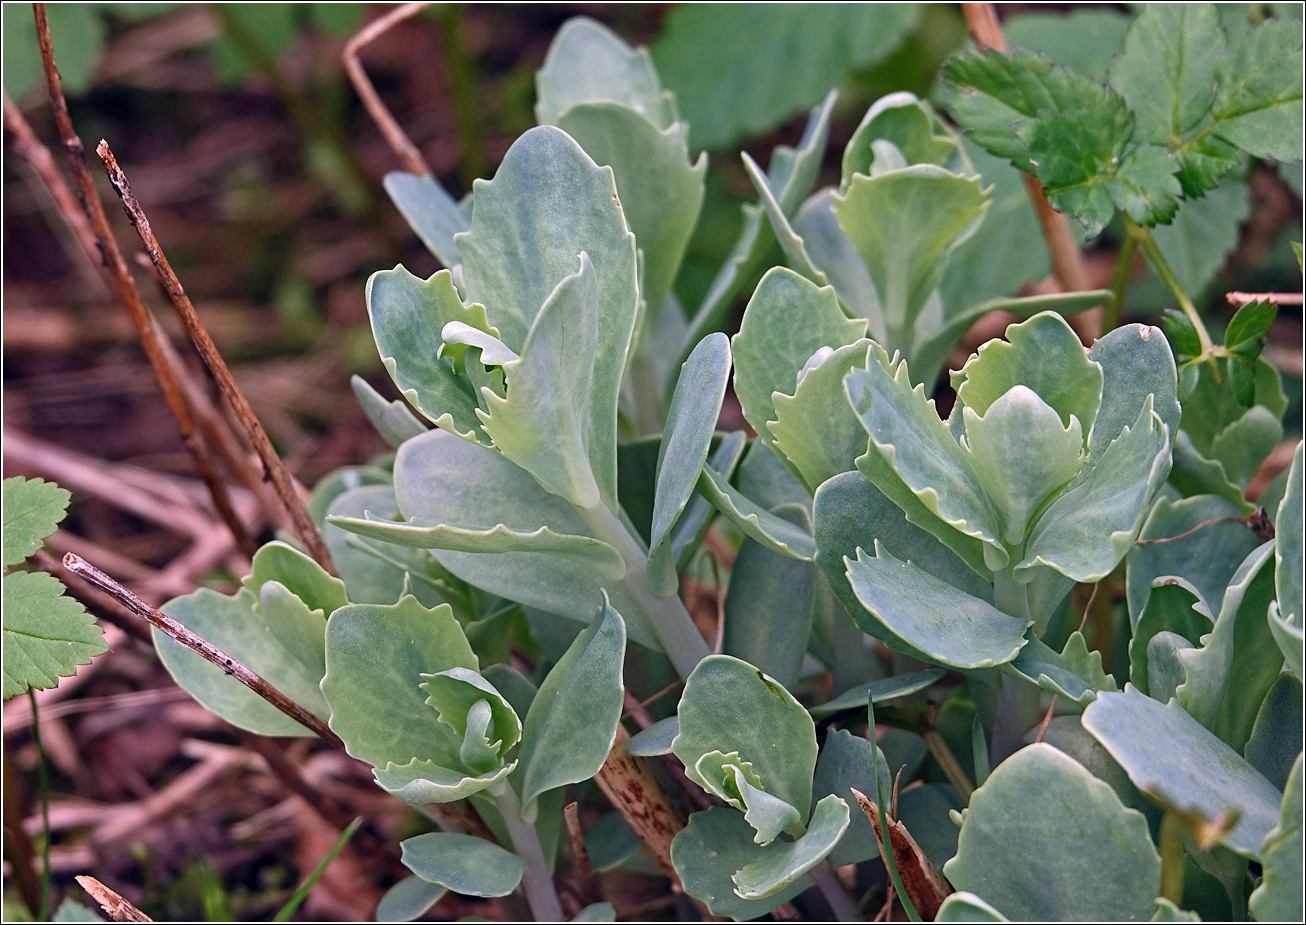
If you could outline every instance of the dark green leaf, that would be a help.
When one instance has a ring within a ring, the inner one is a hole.
[[[1123,96],[1136,117],[1138,134],[1144,139],[1157,144],[1173,144],[1196,127],[1207,114],[1216,91],[1215,70],[1224,41],[1216,8],[1211,4],[1157,4],[1145,8],[1131,26],[1124,40],[1124,54],[1114,61],[1110,75],[1111,86]]]
[[[1245,344],[1263,339],[1268,333],[1270,326],[1277,314],[1277,309],[1273,302],[1266,301],[1256,301],[1245,304],[1237,311],[1226,329],[1225,342],[1226,348],[1232,350]]]
[[[1212,109],[1214,133],[1256,157],[1270,158],[1285,162],[1300,161],[1303,157],[1303,68],[1301,23],[1288,20],[1270,19],[1248,32],[1233,50],[1220,56],[1216,72],[1218,90]]]
[[[63,595],[64,587],[57,579],[43,572],[7,574],[0,585],[3,595],[3,696],[6,700],[31,688],[45,689],[57,686],[60,677],[73,676],[77,666],[89,663],[94,655],[107,651],[100,628],[79,602]]]
[[[3,480],[3,568],[9,569],[21,562],[42,546],[43,541],[52,534],[63,519],[71,497],[70,493],[56,484],[39,479],[27,479],[15,476]]]
[[[1165,309],[1162,318],[1162,326],[1177,355],[1187,357],[1195,357],[1200,355],[1201,351],[1200,341],[1195,328],[1185,314],[1175,309]]]

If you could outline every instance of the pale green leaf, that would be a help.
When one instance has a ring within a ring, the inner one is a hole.
[[[714,915],[728,916],[741,921],[763,916],[808,887],[808,882],[798,879],[766,899],[748,900],[736,895],[734,878],[736,872],[765,857],[772,847],[763,848],[753,842],[754,830],[734,808],[713,807],[691,815],[687,824],[673,839],[671,847],[672,861],[686,891],[691,896],[705,903]]]
[[[856,561],[845,559],[848,579],[860,603],[895,634],[937,663],[965,669],[1000,665],[1013,659],[1025,643],[1024,632],[1029,623],[1007,615],[982,599],[966,593],[908,562],[895,559],[877,540],[873,557],[858,549]]]
[[[451,269],[462,261],[454,239],[454,235],[469,230],[470,220],[467,214],[432,176],[421,177],[401,171],[393,171],[385,175],[383,186],[394,204],[419,238],[444,267]]]
[[[749,763],[765,791],[804,812],[811,804],[811,781],[817,758],[815,730],[810,716],[786,689],[749,664],[727,655],[713,655],[702,660],[687,680],[678,709],[680,728],[672,747],[690,779],[705,787],[696,765],[703,755],[715,751],[738,753],[740,759]]]
[[[1110,84],[1125,100],[1134,114],[1137,137],[1158,144],[1173,144],[1195,129],[1209,111],[1216,91],[1216,68],[1224,42],[1218,14],[1212,4],[1155,4],[1145,8],[1131,25],[1124,39],[1124,53],[1111,65]]]
[[[437,884],[430,883],[416,876],[411,876],[398,882],[388,889],[381,899],[376,911],[376,920],[380,922],[407,922],[421,917],[446,894],[447,889]]]
[[[1121,53],[1125,36],[1130,24],[1129,17],[1115,8],[1073,9],[1067,12],[1024,12],[1002,19],[1003,34],[1009,46],[1045,55],[1055,64],[1069,68],[1096,80],[1104,79],[1113,58]]]
[[[678,568],[686,568],[714,515],[712,504],[700,494],[696,493],[689,502],[673,528],[670,542],[672,558]],[[726,434],[708,461],[712,468],[728,477],[734,470],[747,444],[747,439],[742,431],[733,431]]]
[[[362,377],[355,375],[351,377],[351,386],[363,410],[374,427],[391,446],[397,449],[406,439],[424,432],[427,428],[414,416],[404,402],[386,400]]]
[[[553,39],[543,65],[536,75],[537,100],[536,114],[539,124],[558,124],[560,118],[577,105],[605,101],[621,104],[633,110],[660,129],[668,129],[677,118],[673,96],[663,90],[650,54],[646,48],[633,49],[607,27],[590,18],[577,16],[568,20]]]
[[[1022,749],[998,766],[972,797],[959,836],[957,855],[944,866],[945,877],[960,890],[981,892],[986,902],[1009,919],[1040,921],[1079,920],[1112,921],[1144,920],[1151,914],[1162,867],[1143,815],[1122,805],[1109,786],[1095,778],[1078,763],[1050,745],[1038,744]]]
[[[679,719],[675,715],[656,722],[631,738],[624,748],[628,754],[646,757],[671,754],[674,740],[679,731]]]
[[[251,574],[242,580],[242,584],[256,595],[267,581],[277,581],[302,600],[309,609],[318,612],[323,619],[348,602],[343,581],[327,572],[313,559],[286,543],[276,541],[264,545],[257,551],[252,561]]]
[[[421,688],[423,674],[459,667],[475,671],[479,664],[448,604],[429,610],[410,596],[393,605],[351,605],[337,611],[327,624],[327,672],[320,686],[331,708],[331,729],[343,739],[350,754],[381,769],[391,763],[402,765],[415,759],[432,760],[444,768],[457,768],[460,739],[427,703],[427,695]]]
[[[1072,633],[1060,654],[1032,633],[1017,656],[1009,664],[1009,669],[1032,683],[1082,706],[1092,701],[1100,690],[1114,691],[1118,689],[1114,679],[1103,671],[1100,651],[1088,649],[1082,632]]]
[[[833,196],[835,217],[867,267],[876,290],[888,335],[887,348],[906,351],[914,342],[920,313],[930,294],[938,287],[946,267],[950,247],[959,242],[987,211],[990,201],[979,177],[964,177],[932,164],[918,164],[874,176],[854,175],[845,194]]]
[[[703,155],[692,165],[688,159],[687,126],[681,122],[663,129],[622,103],[594,102],[572,107],[557,119],[556,124],[574,138],[597,164],[612,167],[624,217],[644,256],[641,295],[652,318],[659,317],[678,273],[703,202],[707,159]]]
[[[873,176],[889,168],[876,162],[872,147],[874,141],[881,140],[890,142],[908,164],[933,164],[944,167],[959,154],[959,142],[948,130],[928,104],[910,93],[898,92],[881,97],[867,111],[845,148],[842,161],[840,191],[845,194],[854,174]]]
[[[75,675],[77,665],[88,664],[94,656],[107,651],[100,628],[79,602],[63,595],[64,587],[57,579],[44,572],[21,572],[5,575],[0,585],[3,596],[3,696],[6,700],[31,688],[46,689],[57,686],[60,678]],[[6,501],[6,518],[10,510]],[[8,479],[5,485],[8,495]]]
[[[556,533],[547,527],[528,532],[514,530],[501,524],[489,529],[472,529],[447,525],[428,525],[419,521],[397,522],[363,518],[331,517],[328,523],[357,535],[404,547],[431,550],[437,549],[468,553],[501,553],[524,552],[568,559],[579,566],[592,569],[605,578],[616,581],[624,576],[626,567],[618,552],[610,545],[592,537]]]
[[[1303,80],[1301,23],[1271,18],[1247,33],[1231,51],[1219,57],[1216,72],[1218,90],[1212,109],[1214,133],[1256,157],[1277,159],[1286,163],[1303,159]]]
[[[791,690],[796,688],[812,625],[817,569],[813,563],[782,556],[747,538],[740,548],[730,576],[723,616],[724,624],[722,651],[752,664]],[[794,513],[804,521],[808,520],[804,511],[786,506],[780,510]]]
[[[823,347],[837,348],[857,341],[865,332],[865,323],[845,316],[832,289],[822,289],[790,270],[775,267],[763,277],[746,308],[739,332],[731,341],[735,366],[734,387],[745,418],[766,445],[775,442],[766,425],[777,417],[772,393],[793,394],[798,384],[798,374],[812,356]]]
[[[1281,616],[1277,600],[1268,607],[1267,616],[1271,631],[1283,654],[1288,667],[1300,679],[1303,675],[1303,663],[1306,652],[1306,635],[1302,627],[1288,621]]]
[[[69,492],[53,483],[39,479],[11,478],[3,479],[3,568],[9,569],[21,562],[42,546],[43,541],[55,531],[65,515],[71,496]]]
[[[1149,676],[1150,642],[1161,633],[1171,633],[1183,638],[1187,647],[1196,647],[1201,637],[1209,633],[1213,626],[1213,619],[1196,588],[1184,578],[1167,576],[1154,579],[1150,593],[1134,628],[1129,645],[1130,681],[1142,692],[1151,695]],[[1173,688],[1162,696],[1162,692],[1156,692],[1156,699],[1165,702],[1173,692]]]
[[[745,169],[759,194],[759,203],[765,210],[773,232],[791,267],[816,285],[824,287],[829,283],[824,274],[814,266],[806,251],[803,240],[793,228],[770,186],[767,177],[747,152],[741,152]]]
[[[1275,549],[1276,589],[1280,618],[1299,629],[1303,627],[1303,566],[1305,555],[1303,537],[1303,444],[1299,441],[1294,453],[1288,477],[1287,489],[1280,504],[1276,521],[1278,541]]]
[[[449,726],[468,744],[469,738],[479,738],[474,744],[492,747],[492,754],[476,757],[491,759],[502,758],[521,738],[522,728],[520,720],[514,709],[492,684],[477,672],[463,667],[454,667],[440,672],[424,674],[421,688],[427,692],[427,703],[434,708],[441,722]],[[490,707],[488,712],[476,706],[483,701]],[[476,769],[463,754],[464,764]],[[474,717],[480,713],[480,724]]]
[[[500,455],[437,431],[408,441],[396,456],[396,492],[401,510],[408,517],[428,523],[455,525],[468,530],[491,530],[500,524],[519,533],[531,533],[544,526],[561,535],[592,537],[590,530],[571,505],[542,488],[527,472]],[[530,552],[479,553],[433,550],[435,560],[466,582],[503,597],[588,624],[603,601],[600,590],[606,588],[618,612],[634,614],[626,625],[632,639],[660,651],[657,638],[638,605],[628,597],[623,584],[609,581],[594,569],[565,558]]]
[[[374,273],[367,283],[366,297],[373,332],[382,361],[404,397],[433,423],[461,437],[489,445],[475,414],[478,402],[469,384],[459,376],[452,359],[440,357],[444,342],[440,333],[449,321],[462,321],[488,328],[483,307],[464,306],[453,284],[451,273],[444,269],[423,282],[400,265],[393,270]]]
[[[808,710],[814,718],[821,719],[839,712],[866,707],[868,695],[873,703],[877,703],[911,695],[931,686],[946,674],[942,669],[930,669],[925,671],[911,672],[872,682],[858,685],[825,703],[813,707]]]
[[[1150,831],[1158,834],[1163,811],[1145,797],[1134,785],[1125,771],[1115,760],[1102,744],[1085,729],[1078,714],[1054,716],[1041,733],[1043,742],[1056,748],[1076,761],[1097,778],[1110,786],[1124,806],[1139,811],[1147,818]],[[1040,734],[1040,728],[1033,728],[1026,734],[1026,741],[1032,743]]]
[[[731,364],[730,343],[724,334],[716,333],[704,338],[695,348],[681,370],[673,396],[657,458],[656,490],[650,535],[649,584],[654,592],[666,597],[674,594],[678,585],[670,542],[672,529],[694,495],[694,488],[707,457],[724,397]]]
[[[544,125],[526,132],[510,147],[493,181],[476,180],[471,230],[455,238],[462,255],[466,294],[485,305],[503,343],[521,354],[537,315],[563,279],[576,273],[578,255],[585,252],[593,266],[597,319],[589,409],[588,449],[592,472],[605,504],[616,509],[616,409],[637,315],[639,295],[635,239],[626,225],[611,168],[597,166],[573,140],[559,129]]]
[[[391,762],[374,770],[374,778],[379,786],[401,801],[411,806],[420,807],[430,803],[454,802],[488,789],[506,778],[517,767],[517,761],[494,767],[478,775],[462,767],[449,768],[430,760],[416,758],[404,764]]]
[[[581,633],[545,679],[533,701],[523,728],[523,745],[519,757],[522,767],[520,788],[522,804],[527,807],[544,791],[591,778],[605,762],[614,740],[623,705],[623,661],[626,649],[625,623],[619,614],[606,601],[587,630]]]
[[[765,792],[750,763],[741,760],[737,752],[725,753],[713,751],[700,757],[695,766],[697,778],[703,781],[707,791],[745,814],[745,819],[755,830],[754,841],[760,845],[768,845],[783,831],[802,825],[803,817],[796,808]]]
[[[1088,465],[1093,467],[1125,428],[1134,424],[1150,395],[1153,410],[1166,426],[1172,442],[1178,431],[1181,412],[1177,393],[1178,385],[1174,359],[1167,341],[1158,328],[1148,325],[1132,324],[1117,328],[1096,341],[1087,353],[1087,359],[1102,367],[1101,399],[1088,436]],[[1049,395],[1036,388],[1046,401]]]
[[[965,890],[948,895],[942,903],[935,916],[935,922],[1009,922],[1007,918],[978,896]]]
[[[760,507],[731,486],[724,476],[709,465],[705,465],[699,478],[698,489],[715,507],[747,535],[769,550],[794,559],[811,561],[815,554],[815,544],[809,532]]]
[[[311,610],[304,600],[278,581],[266,581],[256,593],[257,601],[255,608],[265,619],[273,636],[286,652],[300,662],[309,675],[320,679],[325,674],[325,618],[321,611]]]
[[[738,895],[745,899],[760,899],[775,895],[796,881],[823,860],[834,848],[848,827],[849,815],[847,803],[838,796],[830,795],[819,801],[814,809],[806,834],[792,842],[778,843],[758,860],[740,869],[733,878]]]
[[[1267,836],[1260,849],[1263,868],[1263,880],[1249,898],[1249,912],[1259,921],[1295,921],[1303,917],[1302,887],[1303,871],[1303,771],[1302,757],[1299,753],[1294,763],[1283,798],[1278,824]]]
[[[401,843],[403,864],[424,880],[465,895],[491,897],[505,896],[516,888],[525,870],[525,860],[484,839],[458,833],[437,832],[406,839]]]
[[[889,55],[919,18],[919,4],[813,6],[793,4],[777,4],[752,8],[724,5],[688,5],[674,10],[653,48],[658,67],[669,88],[675,91],[687,121],[693,125],[693,142],[697,147],[716,149],[776,126],[790,115],[816,103],[853,68],[867,67]]]
[[[817,805],[824,798],[831,795],[847,800],[851,799],[851,788],[863,788],[878,777],[883,792],[890,792],[893,786],[891,772],[880,749],[867,739],[844,730],[832,729],[827,735],[818,760],[813,782],[813,799]],[[879,849],[873,826],[866,814],[859,812],[851,815],[847,829],[829,855],[829,863],[835,868],[879,857]],[[866,699],[864,693],[860,701],[864,710]]]
[[[1303,684],[1292,674],[1286,671],[1280,674],[1259,708],[1251,734],[1244,749],[1244,757],[1276,787],[1286,791],[1291,769],[1296,758],[1303,750]]]
[[[1221,843],[1244,857],[1257,858],[1261,842],[1275,823],[1282,794],[1241,756],[1185,712],[1175,699],[1164,705],[1127,685],[1123,693],[1103,693],[1084,710],[1082,724],[1106,747],[1140,791],[1151,795],[1167,806],[1194,811],[1211,820],[1227,809],[1239,815]]]

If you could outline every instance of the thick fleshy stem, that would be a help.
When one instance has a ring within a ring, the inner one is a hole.
[[[523,890],[535,920],[543,922],[562,922],[564,918],[551,873],[533,823],[524,820],[516,793],[508,786],[497,798],[497,804],[510,837],[514,851],[526,861],[522,882]]]
[[[996,768],[999,763],[1022,746],[1025,733],[1039,722],[1040,716],[1041,688],[1011,673],[1005,671],[1001,678],[991,742],[991,767]],[[1031,620],[1027,585],[1016,580],[1008,568],[994,573],[994,605],[1004,613],[1025,621]]]
[[[623,582],[628,593],[640,607],[662,645],[665,652],[682,678],[687,678],[700,661],[710,654],[710,650],[683,604],[678,597],[661,598],[652,592],[647,581],[647,555],[639,541],[606,506],[599,504],[592,508],[577,509],[596,538],[614,547],[628,567]]]

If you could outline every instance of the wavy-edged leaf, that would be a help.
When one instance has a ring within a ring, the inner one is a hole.
[[[686,567],[714,514],[714,507],[705,497],[696,493],[690,500],[673,528],[670,541],[672,558],[679,569]],[[747,444],[747,439],[742,431],[730,431],[723,437],[717,449],[708,460],[713,469],[729,477],[734,471]]]
[[[813,799],[817,803],[831,794],[846,800],[851,799],[851,788],[869,787],[878,775],[880,788],[889,793],[893,786],[891,773],[879,748],[866,738],[833,728],[827,735],[818,760],[813,782]],[[869,819],[861,812],[851,813],[848,827],[828,856],[830,864],[837,867],[880,857],[877,838]],[[861,705],[865,710],[866,699],[863,695]]]
[[[870,437],[869,461],[879,465],[865,468],[860,458],[857,466],[897,503],[893,475],[908,489],[922,507],[953,530],[981,541],[985,546],[984,561],[992,557],[996,568],[1006,566],[1007,553],[1000,541],[995,516],[978,483],[968,459],[935,409],[933,400],[926,398],[923,386],[912,387],[905,361],[900,361],[891,373],[886,367],[882,350],[872,350],[865,368],[851,371],[844,383],[853,407]],[[948,542],[953,549],[966,544]]]
[[[679,717],[673,716],[656,722],[631,738],[624,748],[628,754],[646,757],[672,754],[672,744],[679,731]]]
[[[597,166],[574,140],[556,127],[542,126],[527,131],[510,147],[493,181],[476,180],[471,230],[455,238],[463,258],[464,287],[470,298],[485,304],[503,343],[521,354],[534,321],[560,282],[576,273],[577,255],[586,252],[594,270],[595,304],[599,306],[589,407],[588,449],[593,475],[605,504],[616,509],[616,410],[638,308],[639,294],[635,241],[623,215],[611,169]]]
[[[859,708],[865,709],[868,695],[873,703],[879,703],[916,693],[934,684],[946,674],[942,669],[930,669],[925,671],[911,672],[872,682],[858,685],[827,702],[810,708],[809,712],[815,719],[821,719],[842,711]]]
[[[392,171],[385,176],[383,186],[393,202],[415,233],[444,267],[451,269],[461,262],[459,251],[454,241],[454,235],[470,229],[470,220],[466,213],[432,176],[421,177],[402,171]]]
[[[355,534],[399,546],[430,550],[438,549],[469,553],[501,553],[526,552],[565,558],[592,569],[605,578],[614,581],[620,580],[626,573],[626,565],[614,547],[592,537],[556,533],[546,526],[530,532],[517,531],[500,524],[488,529],[471,529],[448,525],[428,525],[417,521],[399,522],[362,518],[333,517],[327,522]]]
[[[1088,649],[1082,633],[1072,633],[1060,654],[1032,634],[1017,656],[1009,664],[1009,669],[1034,684],[1082,706],[1096,698],[1097,692],[1118,690],[1115,680],[1103,671],[1100,651]]]
[[[672,839],[671,859],[687,893],[706,904],[711,913],[744,921],[764,915],[807,888],[808,882],[798,879],[766,899],[748,900],[737,895],[733,878],[736,872],[766,856],[773,846],[764,848],[753,842],[754,830],[734,808],[712,807],[691,815],[687,825]]]
[[[1171,633],[1183,638],[1189,647],[1193,647],[1213,628],[1213,619],[1196,588],[1185,579],[1173,576],[1155,578],[1141,614],[1138,618],[1129,643],[1130,681],[1143,693],[1151,695],[1149,680],[1149,664],[1152,639],[1162,633]],[[1172,688],[1163,698],[1158,690],[1156,699],[1166,701],[1173,692]]]
[[[672,750],[685,766],[687,777],[705,787],[696,765],[702,756],[712,751],[736,752],[741,760],[749,763],[765,791],[803,812],[811,805],[811,781],[817,758],[815,730],[810,716],[786,689],[749,664],[731,656],[715,655],[703,659],[688,678],[678,709],[680,725]]]
[[[1280,618],[1299,629],[1303,627],[1303,574],[1306,551],[1303,536],[1303,499],[1304,495],[1303,444],[1298,442],[1289,471],[1286,491],[1280,504],[1276,521],[1278,539],[1275,551],[1277,600]]]
[[[1140,791],[1158,798],[1167,806],[1198,812],[1207,819],[1215,819],[1222,811],[1233,810],[1239,814],[1231,829],[1221,838],[1222,844],[1243,856],[1256,859],[1263,839],[1276,822],[1281,793],[1241,756],[1195,720],[1174,700],[1164,705],[1128,685],[1122,693],[1102,693],[1083,713],[1082,724],[1106,747]]]
[[[699,478],[698,489],[715,507],[745,533],[767,549],[790,558],[811,561],[816,551],[815,542],[807,531],[760,507],[742,495],[718,472],[709,465],[705,465]]]
[[[572,505],[545,490],[530,474],[499,454],[435,431],[406,442],[396,457],[396,493],[401,511],[408,517],[428,523],[456,524],[468,530],[489,530],[501,524],[510,530],[528,534],[544,526],[561,535],[593,536]],[[606,589],[619,612],[633,614],[626,625],[632,639],[660,651],[657,637],[621,583],[607,581],[592,568],[575,561],[538,553],[510,552],[491,555],[434,549],[431,554],[448,570],[466,582],[500,596],[588,624],[602,602],[601,589]]]
[[[998,923],[1011,921],[976,894],[964,891],[958,891],[948,896],[940,906],[935,918],[935,922],[993,922]]]
[[[270,617],[256,609],[257,597],[244,587],[235,595],[229,597],[205,588],[166,603],[162,611],[269,682],[297,704],[326,719],[331,713],[318,686],[323,677],[282,644],[270,626]],[[218,667],[154,629],[155,646],[161,660],[179,684],[207,709],[236,726],[262,735],[297,736],[309,734],[307,730]]]
[[[472,744],[489,747],[489,753],[473,756],[490,762],[502,757],[521,739],[522,729],[520,718],[505,697],[477,672],[463,667],[455,667],[434,673],[424,673],[421,686],[428,694],[426,703],[435,709],[440,721],[451,727],[464,741],[463,761],[467,766],[475,768],[475,763],[467,760],[468,736],[484,740]],[[488,712],[475,706],[484,701],[489,707]]]
[[[526,862],[516,855],[484,839],[458,833],[437,832],[418,836],[401,841],[403,864],[424,880],[443,886],[452,891],[466,895],[490,897],[506,896],[521,882]]]
[[[355,375],[351,377],[351,388],[372,425],[395,450],[406,440],[423,432],[427,429],[412,413],[406,403],[384,399],[363,377]]]
[[[694,495],[694,488],[708,456],[711,441],[724,397],[731,364],[730,343],[724,334],[716,333],[703,338],[682,367],[673,396],[658,454],[655,497],[651,526],[648,577],[650,588],[660,596],[669,596],[677,591],[676,562],[672,556],[671,531]]]
[[[886,168],[876,163],[872,144],[876,139],[892,143],[908,164],[928,163],[946,167],[959,151],[959,143],[926,102],[906,91],[884,95],[868,109],[845,148],[841,166],[840,192],[845,194],[854,174],[873,176]]]
[[[64,587],[57,579],[43,572],[19,572],[4,576],[0,589],[3,596],[3,696],[6,700],[31,688],[42,690],[57,686],[60,678],[75,675],[77,665],[88,664],[92,658],[108,650],[102,638],[103,633],[93,618],[77,600],[64,596]],[[6,517],[10,510],[6,502]],[[6,543],[9,538],[6,524]]]
[[[21,562],[38,549],[46,538],[53,534],[64,517],[72,494],[56,484],[39,479],[28,479],[16,476],[3,480],[3,568],[9,569]]]
[[[374,778],[379,786],[409,806],[420,807],[430,803],[454,802],[485,790],[505,779],[518,766],[516,761],[492,768],[479,775],[462,768],[448,768],[429,760],[417,758],[403,764],[393,762],[375,769]]]
[[[1231,52],[1219,57],[1216,70],[1217,93],[1212,108],[1214,133],[1256,157],[1270,158],[1284,162],[1301,161],[1303,156],[1303,94],[1302,39],[1300,23],[1282,19],[1270,19],[1248,32]]]
[[[520,787],[522,806],[529,807],[542,792],[591,778],[603,764],[612,747],[623,706],[623,663],[626,647],[626,633],[623,619],[606,600],[588,628],[580,634],[546,677],[532,703],[523,728],[523,745],[519,757],[522,767]]]
[[[961,669],[989,667],[1003,664],[1014,658],[1025,643],[1025,630],[1030,623],[1007,615],[989,603],[940,580],[924,570],[895,558],[877,540],[873,557],[858,549],[856,561],[845,559],[848,579],[858,600],[896,635],[927,655],[931,661]]]
[[[1162,866],[1142,814],[1122,805],[1113,791],[1065,754],[1045,743],[1021,749],[997,767],[973,795],[960,832],[957,855],[943,867],[948,880],[962,891],[979,891],[993,908],[1012,920],[1143,920],[1151,915]]]
[[[687,121],[694,125],[693,140],[696,147],[716,149],[775,126],[792,114],[816,103],[852,69],[870,66],[890,53],[919,19],[919,4],[897,4],[884,6],[812,7],[780,5],[753,9],[724,5],[688,6],[674,10],[652,50],[666,84],[675,91]]]
[[[343,581],[324,570],[315,560],[285,542],[275,541],[264,545],[256,552],[251,564],[251,574],[241,581],[244,586],[257,596],[266,582],[277,581],[302,600],[310,610],[318,611],[323,619],[349,602]]]
[[[763,277],[746,308],[739,332],[731,340],[735,367],[734,386],[745,418],[766,445],[771,446],[775,439],[767,428],[767,422],[777,419],[772,393],[792,394],[797,386],[799,372],[816,352],[824,347],[837,348],[855,342],[865,334],[865,323],[844,315],[834,291],[828,288],[820,288],[793,271],[783,268],[773,268]]]
[[[792,842],[780,843],[756,861],[740,869],[733,877],[737,894],[745,899],[761,899],[776,895],[796,881],[823,860],[834,849],[848,827],[849,815],[847,803],[838,796],[830,795],[816,803],[806,833]]]
[[[1038,564],[1045,565],[1078,582],[1095,582],[1110,573],[1130,549],[1156,492],[1163,484],[1170,467],[1167,429],[1153,410],[1149,395],[1136,421],[1109,446],[1095,466],[1085,468],[1079,479],[1050,503],[1031,528],[1024,558],[1013,568],[1016,577],[1028,576]]]
[[[399,265],[392,270],[374,273],[367,282],[366,299],[374,337],[382,360],[402,395],[420,412],[438,426],[468,440],[489,444],[475,413],[478,403],[468,384],[458,376],[452,359],[439,357],[444,343],[440,332],[449,321],[461,321],[486,328],[484,307],[463,305],[448,270],[443,270],[423,281]]]
[[[937,288],[946,269],[949,248],[973,227],[989,208],[989,197],[979,177],[966,177],[932,164],[917,164],[874,176],[854,175],[845,194],[833,196],[835,217],[867,267],[878,296],[891,349],[906,350],[915,340],[918,317],[930,294]]]
[[[1302,918],[1303,844],[1303,763],[1300,753],[1294,763],[1283,798],[1278,824],[1266,837],[1260,848],[1263,870],[1263,881],[1253,892],[1249,900],[1249,911],[1258,921],[1295,920]]]
[[[331,710],[331,728],[344,741],[350,754],[379,768],[406,764],[415,759],[429,760],[445,768],[457,768],[461,737],[439,719],[437,712],[427,704],[422,675],[457,667],[475,671],[479,663],[449,605],[428,609],[410,596],[393,605],[352,604],[335,612],[327,624],[327,672],[320,685]]]
[[[708,792],[744,813],[745,819],[755,830],[754,841],[760,845],[768,845],[783,831],[802,825],[803,817],[796,808],[764,791],[749,762],[742,761],[736,752],[726,753],[712,751],[700,757],[696,765],[697,777],[704,781]]]
[[[627,106],[661,129],[669,128],[677,119],[674,97],[663,89],[649,52],[646,48],[633,49],[607,27],[591,18],[578,16],[568,20],[554,37],[544,62],[536,77],[537,100],[535,113],[540,124],[558,124],[558,120],[575,106],[602,101],[609,101]]]

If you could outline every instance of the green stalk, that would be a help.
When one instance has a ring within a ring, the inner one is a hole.
[[[592,508],[576,508],[596,537],[616,548],[628,568],[622,583],[647,618],[669,658],[682,678],[687,678],[700,661],[711,652],[679,597],[660,598],[650,590],[647,580],[647,555],[641,543],[607,507],[601,503]]]
[[[272,922],[285,922],[299,908],[311,889],[329,865],[352,837],[363,821],[361,817],[357,817],[344,830],[320,862],[286,903],[273,918]]]
[[[957,759],[936,729],[930,728],[921,734],[930,753],[939,764],[950,782],[964,801],[968,803],[974,788]]]
[[[1131,234],[1127,234],[1119,250],[1110,283],[1111,298],[1104,307],[1101,325],[1101,335],[1105,335],[1119,326],[1122,317],[1124,297],[1133,263],[1138,247],[1138,239]]]
[[[34,691],[29,687],[28,694],[32,712],[32,724],[34,744],[37,752],[39,789],[43,826],[42,866],[41,887],[38,921],[46,921],[50,920],[50,898],[51,884],[50,851],[51,832],[49,818],[49,789],[47,765],[42,743],[39,725],[38,707]]]
[[[1182,822],[1174,810],[1167,810],[1163,816],[1160,828],[1159,845],[1162,865],[1161,872],[1160,897],[1169,900],[1178,906],[1181,901],[1183,892],[1185,860],[1184,831]]]
[[[538,838],[534,824],[523,819],[519,800],[511,786],[507,786],[497,797],[497,804],[510,837],[514,851],[527,862],[521,883],[534,919],[541,922],[560,922],[565,921],[549,867]]]
[[[1222,377],[1215,359],[1215,348],[1208,332],[1195,307],[1165,259],[1146,226],[1141,226],[1132,221],[1128,215],[1123,215],[1129,237],[1134,238],[1196,331],[1201,349],[1201,357],[1209,364],[1216,384],[1222,383]]]
[[[865,921],[856,904],[848,894],[836,876],[827,858],[810,870],[810,875],[826,900],[838,922],[861,922]]]
[[[991,768],[996,767],[1000,762],[1023,746],[1025,733],[1037,722],[1040,715],[1041,688],[1005,671],[1001,678],[991,739]],[[1031,620],[1028,599],[1028,586],[1016,580],[1008,568],[994,573],[994,605],[1004,613],[1025,621]]]

